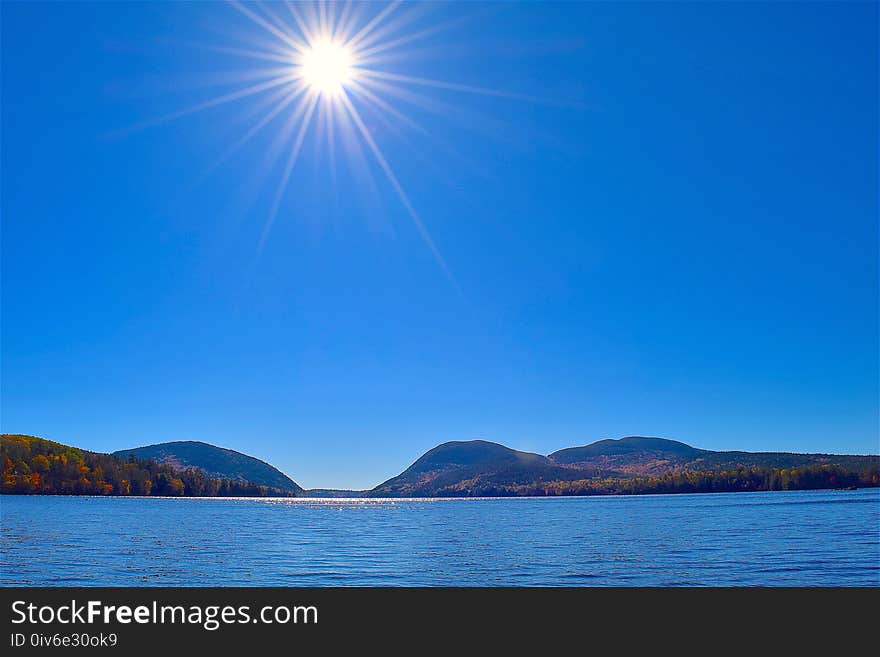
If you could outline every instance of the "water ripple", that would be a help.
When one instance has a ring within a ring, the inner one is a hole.
[[[537,585],[582,586],[880,585],[880,490],[543,499],[318,499],[25,497],[0,496],[0,585],[123,586],[277,585],[282,586],[508,586]]]

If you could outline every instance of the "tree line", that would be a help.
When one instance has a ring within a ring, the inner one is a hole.
[[[759,467],[743,467],[717,471],[697,471],[668,473],[658,476],[622,477],[604,477],[567,481],[541,481],[510,485],[472,482],[466,487],[459,484],[433,492],[433,496],[478,496],[495,497],[518,496],[571,496],[697,493],[835,489],[880,487],[880,459],[874,459],[873,464],[862,468],[852,468],[834,464],[819,464],[793,468]]]
[[[176,469],[152,460],[141,460],[91,452],[35,437],[18,435],[1,435],[0,440],[0,465],[3,469],[0,478],[0,493],[21,494],[65,494],[143,496],[236,496],[259,497],[292,496],[290,491],[242,481],[209,477],[197,468]]]

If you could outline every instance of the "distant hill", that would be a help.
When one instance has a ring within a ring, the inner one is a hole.
[[[481,495],[502,485],[519,484],[549,480],[564,480],[583,475],[555,464],[545,456],[515,450],[499,444],[482,440],[446,442],[428,451],[401,474],[384,482],[369,493],[384,496],[436,496]]]
[[[565,448],[548,455],[553,462],[570,467],[597,470],[604,473],[639,474],[643,475],[658,474],[675,470],[676,466],[682,465],[708,453],[681,442],[662,438],[633,436],[619,439],[605,439],[580,447]]]
[[[258,459],[234,450],[223,448],[197,441],[175,441],[116,451],[113,455],[125,458],[132,456],[138,459],[151,459],[178,469],[187,468],[197,468],[209,477],[252,483],[290,492],[297,495],[302,493],[303,489],[289,477],[274,467]]]
[[[368,491],[347,489],[307,489],[299,496],[306,498],[333,498],[337,499],[346,498],[361,498],[367,496]]]
[[[160,463],[152,459],[140,459],[133,455],[122,456],[93,452],[32,436],[16,434],[1,434],[0,439],[0,494],[102,495],[119,496],[243,496],[247,497],[292,496],[291,488],[278,488],[241,480],[219,477],[209,477],[200,469],[192,467],[179,467]]]
[[[605,439],[584,446],[563,449],[546,456],[518,451],[499,444],[480,440],[447,442],[427,452],[399,475],[368,491],[368,495],[403,497],[587,494],[673,492],[706,492],[736,490],[765,490],[861,486],[880,484],[880,457],[819,454],[720,452],[696,448],[681,442],[662,438],[633,436],[619,439]]]
[[[715,451],[695,448],[682,442],[662,438],[633,436],[617,440],[611,439],[601,440],[582,447],[565,448],[548,455],[553,462],[571,467],[597,470],[602,473],[635,476],[656,476],[670,473],[724,470],[739,468],[766,467],[787,468],[827,464],[835,464],[850,467],[857,467],[864,462],[865,457],[840,455],[729,451]]]
[[[552,453],[549,457],[553,462],[572,468],[597,470],[602,474],[623,475],[657,475],[687,469],[687,464],[712,453],[706,450],[696,448],[681,442],[664,438],[649,438],[642,436],[629,436],[615,440],[610,438],[579,447],[569,447]]]
[[[550,459],[558,463],[568,463],[585,462],[597,457],[612,456],[629,456],[641,453],[652,453],[660,455],[678,456],[694,456],[705,451],[697,449],[681,442],[662,438],[633,436],[619,439],[606,439],[595,442],[582,447],[575,447],[559,450],[549,455]]]

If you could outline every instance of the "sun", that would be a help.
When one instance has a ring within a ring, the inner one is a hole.
[[[302,76],[307,85],[316,92],[329,95],[338,95],[352,78],[352,55],[343,43],[333,41],[328,39],[324,39],[316,42],[309,47],[303,55],[300,67]]]
[[[365,176],[373,186],[371,163],[380,171],[444,273],[458,287],[456,281],[373,131],[377,122],[408,140],[398,129],[411,129],[428,136],[430,132],[406,112],[407,107],[447,118],[455,106],[432,97],[432,92],[452,92],[533,101],[531,97],[492,89],[407,74],[397,68],[412,58],[402,46],[423,40],[460,22],[461,17],[418,26],[424,15],[419,3],[368,3],[328,0],[265,3],[228,0],[228,6],[264,30],[249,44],[200,44],[203,48],[264,63],[244,71],[231,71],[229,83],[248,83],[192,105],[138,124],[139,129],[258,95],[259,118],[211,165],[213,170],[270,125],[279,127],[266,154],[265,168],[269,171],[279,159],[284,162],[256,249],[261,252],[279,212],[283,210],[283,199],[309,134],[316,145],[325,146],[334,181],[337,149],[345,155],[358,175]],[[278,14],[278,7],[288,10]]]

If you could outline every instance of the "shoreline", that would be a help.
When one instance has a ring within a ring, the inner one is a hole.
[[[0,497],[33,498],[41,497],[62,498],[127,499],[180,500],[237,500],[275,502],[358,503],[462,501],[544,500],[610,498],[682,497],[691,496],[765,494],[770,493],[803,493],[834,492],[843,493],[870,490],[880,490],[880,486],[862,486],[853,488],[823,488],[776,490],[723,491],[648,493],[611,493],[587,495],[522,495],[500,496],[466,496],[378,497],[362,496],[356,497],[266,496],[180,496],[140,495],[101,495],[70,493],[0,493]]]

